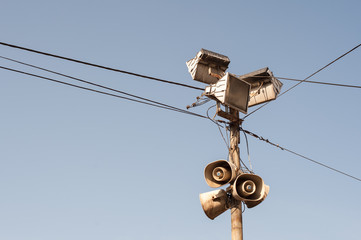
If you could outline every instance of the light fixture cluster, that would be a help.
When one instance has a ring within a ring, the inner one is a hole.
[[[283,84],[275,77],[268,67],[240,76],[226,72],[230,61],[228,57],[202,48],[197,54],[196,57],[190,60],[186,63],[189,71],[194,80],[209,84],[205,89],[204,95],[215,100],[224,105],[235,109],[245,114],[247,113],[248,108],[256,105],[276,99],[280,91]]]

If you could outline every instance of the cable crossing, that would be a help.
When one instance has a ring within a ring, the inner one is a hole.
[[[280,149],[291,153],[307,160],[324,167],[336,172],[344,175],[354,179],[361,182],[361,179],[351,175],[339,170],[322,163],[305,156],[288,149],[272,142],[267,139],[263,138],[263,137],[249,131],[241,128],[241,132],[242,131],[247,134],[258,139],[276,147]]]
[[[359,44],[347,52],[343,54],[329,63],[327,64],[323,67],[319,69],[307,77],[291,87],[284,92],[280,94],[279,94],[278,98],[285,94],[307,80],[320,72],[328,67],[342,58],[358,48],[359,46],[360,48],[361,44]],[[245,116],[242,120],[243,120],[254,113],[261,109],[270,103],[271,102],[267,102],[256,109],[250,113]]]
[[[61,76],[104,89],[128,96],[128,97],[118,95],[82,86],[35,74],[1,66],[0,68],[9,71],[42,79],[77,88],[97,93],[131,101],[155,107],[169,110],[186,114],[205,119],[210,119],[219,126],[217,122],[222,123],[226,123],[221,120],[214,120],[209,117],[198,114],[188,111],[169,105],[146,98],[131,94],[88,81],[68,75],[30,64],[13,59],[2,56],[0,58],[14,62],[37,69]],[[74,62],[108,70],[127,74],[162,82],[190,88],[198,90],[204,90],[204,89],[188,85],[161,79],[117,69],[99,65],[61,56],[49,53],[43,52],[6,43],[0,42],[0,45],[2,45],[27,51]],[[242,128],[239,129],[244,132],[242,133],[247,134],[287,152],[291,153],[309,161],[338,173],[354,179],[354,180],[361,181],[361,179],[334,168],[286,148],[272,142],[256,134]],[[285,94],[300,84],[304,82],[314,83],[346,87],[361,88],[361,86],[356,86],[341,84],[326,83],[311,81],[307,81],[307,80],[361,46],[361,43],[355,47],[334,60],[302,80],[276,77],[280,79],[298,81],[298,83],[288,89],[277,97],[279,97]],[[264,107],[270,102],[267,103],[254,110],[254,111],[245,116],[242,120]]]

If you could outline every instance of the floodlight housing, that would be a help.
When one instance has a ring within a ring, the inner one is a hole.
[[[186,64],[191,75],[193,80],[199,81],[204,83],[211,84],[215,83],[221,78],[225,75],[225,72],[228,67],[230,60],[228,57],[205,49],[201,49],[197,54],[196,57],[186,62]]]
[[[251,89],[249,101],[248,106],[250,107],[256,105],[276,99],[276,98],[280,92],[281,88],[283,84],[278,79],[274,77],[272,72],[270,71],[268,67],[266,67],[244,75],[239,76],[239,78],[251,84]]]
[[[212,98],[229,107],[237,110],[245,114],[247,113],[249,98],[250,91],[252,86],[247,82],[242,80],[234,75],[227,72],[225,76],[223,77],[216,83],[206,87],[205,90],[205,96]]]

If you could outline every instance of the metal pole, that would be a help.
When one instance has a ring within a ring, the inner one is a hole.
[[[236,118],[238,120],[232,121],[231,120],[230,127],[230,142],[229,157],[229,161],[235,165],[239,170],[240,168],[240,157],[239,142],[240,136],[239,121],[240,121],[239,117],[239,113],[237,110],[231,109],[230,110],[230,114]],[[232,236],[232,240],[243,240],[243,236],[242,215],[242,211],[241,202],[239,206],[235,206],[231,208],[231,220]]]

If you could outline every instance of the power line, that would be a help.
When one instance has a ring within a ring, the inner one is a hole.
[[[173,111],[191,115],[203,118],[207,118],[207,117],[194,113],[179,109],[178,111],[177,108],[170,106],[168,107],[157,104],[151,103],[130,98],[118,95],[105,92],[85,87],[65,82],[51,78],[46,77],[26,72],[2,66],[0,66],[0,68],[6,70],[26,75],[35,77],[54,82],[73,87],[79,88],[85,90],[94,92],[102,94],[119,98],[131,101],[148,105]]]
[[[191,112],[178,108],[165,104],[146,98],[141,97],[118,90],[111,88],[98,84],[88,81],[78,78],[68,75],[37,66],[23,62],[17,60],[2,56],[0,56],[0,58],[4,59],[21,64],[27,66],[44,71],[52,73],[58,75],[75,80],[81,82],[91,85],[95,86],[112,91],[126,95],[131,97],[136,98],[166,107],[175,109],[177,111],[181,112],[192,113]]]
[[[184,111],[179,111],[177,110],[173,107],[167,107],[147,102],[129,98],[105,92],[73,84],[65,82],[51,78],[46,77],[18,70],[1,66],[0,67],[0,68],[6,70],[26,75],[39,78],[50,81],[82,89],[102,94],[119,98],[131,101],[148,105],[160,108],[178,112],[183,113],[202,118],[206,118],[208,117],[204,116],[190,112]],[[241,128],[241,131],[261,140],[266,142],[281,149],[289,152],[305,159],[322,166],[339,173],[360,181],[361,181],[361,179],[358,178],[331,167],[307,157],[285,148],[271,142],[269,140],[259,136],[249,131],[245,130]]]
[[[342,58],[356,49],[361,46],[361,44],[359,44],[347,52],[343,54],[326,65],[310,75],[298,83],[288,89],[284,92],[279,95],[278,97],[280,97],[288,92],[299,85],[323,70],[331,65]],[[270,103],[271,102],[267,102],[256,109],[250,113],[246,115],[243,119],[243,120],[254,113],[261,109]]]
[[[255,134],[249,131],[245,130],[241,128],[241,131],[260,140],[268,143],[280,149],[291,153],[307,160],[324,167],[336,172],[344,175],[359,181],[361,181],[361,179],[351,175],[339,170],[322,163],[310,158],[295,152],[279,145],[271,142],[269,140]]]
[[[273,77],[275,78],[285,80],[301,82],[308,83],[318,84],[334,86],[342,87],[357,88],[361,88],[361,86],[359,85],[351,85],[336,83],[325,82],[313,81],[306,80],[306,81],[299,79],[292,78],[288,78],[276,76]],[[254,78],[274,78],[271,76],[251,76]],[[243,75],[236,75],[240,77]]]
[[[298,79],[291,78],[277,77],[276,78],[285,80],[296,81],[300,82],[302,81],[306,83],[310,83],[319,84],[335,86],[343,87],[356,88],[361,88],[361,86],[355,85],[350,85],[334,83],[325,82],[311,81],[306,81]]]
[[[105,92],[65,82],[51,78],[46,77],[22,71],[1,66],[0,67],[2,69],[19,73],[66,85],[98,93],[123,99],[148,105],[169,110],[192,115],[197,117],[206,118],[207,117],[168,105],[134,95],[93,83],[77,78],[72,77],[68,75],[63,74],[29,64],[25,63],[12,59],[0,56],[1,58],[5,59],[36,68],[56,74],[66,77],[89,84],[107,89],[113,91],[144,100],[147,101],[142,101]],[[192,88],[199,90],[203,90],[203,89],[183,84],[177,83],[155,78],[111,68],[102,66],[73,59],[38,51],[17,46],[0,42],[3,45],[20,49],[45,55],[71,61],[104,69],[128,74],[168,83]],[[361,181],[361,179],[336,169],[307,157],[273,143],[268,140],[253,133],[248,131],[241,128],[243,132],[257,138],[281,149],[289,152],[312,162],[319,165],[359,181]],[[338,58],[326,65],[325,66],[290,88],[278,96],[281,96],[292,89],[316,74],[332,64],[349,53],[358,48],[361,44],[360,44]],[[268,102],[246,116],[243,119],[247,117],[256,111],[260,109],[269,103]]]
[[[82,64],[107,70],[111,71],[118,72],[135,76],[161,82],[175,85],[194,89],[199,90],[203,90],[205,89],[189,85],[176,82],[162,79],[136,73],[123,70],[105,66],[100,65],[71,58],[53,54],[36,50],[19,46],[2,42],[0,42],[1,45],[26,51],[35,53],[48,56],[65,60]]]

